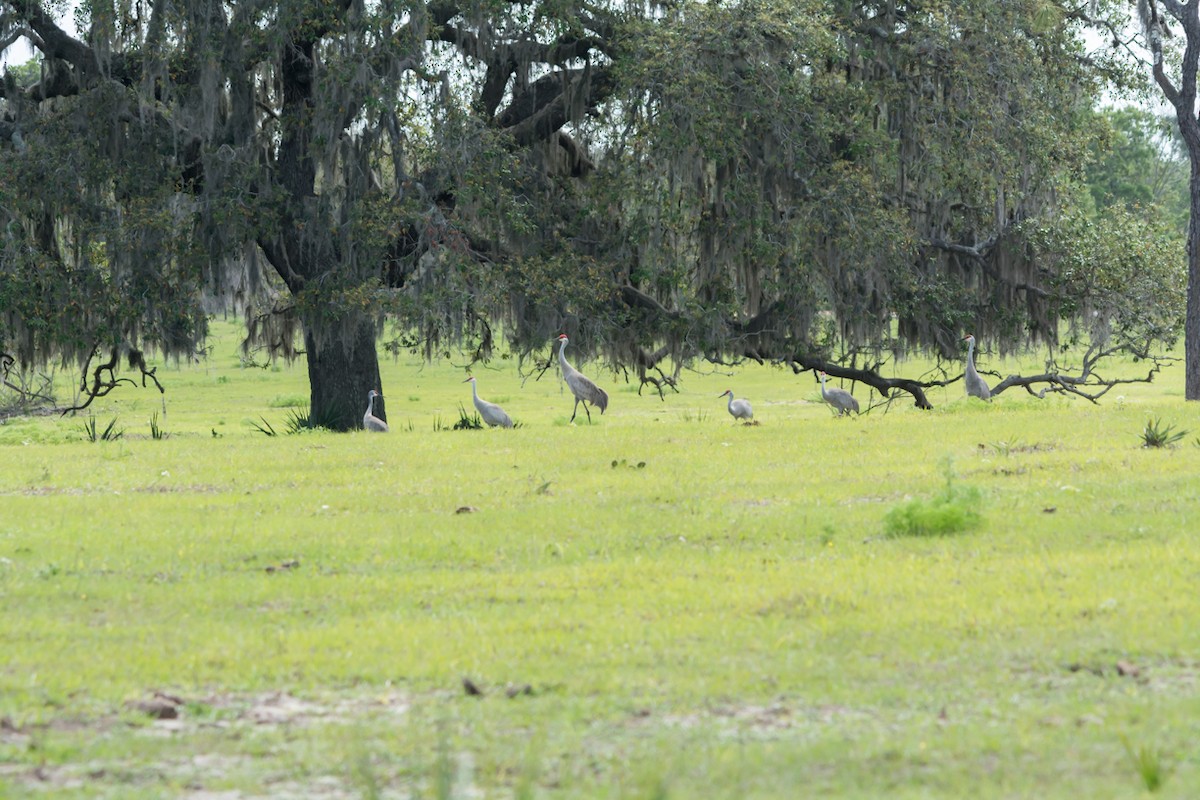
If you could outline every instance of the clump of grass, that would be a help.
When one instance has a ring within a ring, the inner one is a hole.
[[[1142,431],[1139,436],[1145,448],[1163,448],[1172,446],[1188,434],[1187,430],[1176,430],[1174,424],[1164,424],[1162,420],[1157,418],[1147,420]]]
[[[1126,736],[1122,735],[1121,740],[1125,750],[1144,786],[1151,793],[1157,792],[1164,784],[1168,775],[1168,771],[1165,765],[1162,751],[1155,747],[1144,744],[1135,748]]]
[[[947,463],[945,487],[930,499],[915,498],[891,509],[884,517],[885,534],[890,537],[914,536],[923,537],[950,535],[976,528],[983,518],[978,506],[983,498],[978,488],[955,483],[953,473]]]
[[[97,420],[93,414],[84,422],[82,427],[85,434],[89,441],[94,443],[98,441],[114,441],[120,439],[123,435],[123,429],[116,429],[117,417],[115,417],[111,420],[103,431],[98,431]]]
[[[251,421],[248,423],[259,432],[267,436],[274,436],[278,435],[274,428],[264,417],[259,417],[262,421],[263,425],[259,425],[257,422]]]
[[[704,423],[709,417],[708,413],[702,409],[698,409],[694,414],[685,408],[682,412],[681,417],[684,422],[691,422]]]
[[[151,415],[149,422],[152,440],[163,440],[169,438],[170,434],[164,431],[159,424],[157,411]]]
[[[1000,456],[1007,457],[1013,452],[1020,448],[1019,439],[1013,438],[1014,439],[1002,440],[990,443],[990,446],[994,454]]]
[[[452,430],[482,430],[484,427],[483,423],[478,414],[469,414],[461,404],[459,406],[460,416],[459,420],[452,426]]]
[[[291,395],[278,395],[268,403],[269,407],[274,408],[302,408],[309,405],[309,398],[301,395],[293,394]]]

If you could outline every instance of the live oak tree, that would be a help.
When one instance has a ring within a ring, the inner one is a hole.
[[[429,357],[461,342],[488,358],[499,328],[517,353],[547,355],[549,339],[565,329],[582,353],[600,353],[663,389],[689,360],[770,359],[911,392],[921,405],[930,382],[883,377],[882,359],[916,348],[954,357],[965,328],[1002,350],[1039,342],[1058,346],[1063,321],[1077,322],[1109,352],[1170,341],[1170,325],[1133,330],[1112,320],[1145,292],[1119,276],[1172,274],[1170,240],[1134,241],[1109,227],[1089,228],[1090,252],[1132,268],[1119,273],[1072,253],[1073,195],[1093,138],[1093,97],[1130,74],[1119,53],[1086,51],[1080,32],[1090,22],[1070,5],[1038,0],[936,4],[751,0],[734,4],[453,3],[125,1],[84,5],[84,34],[69,36],[37,0],[0,0],[0,44],[29,40],[43,57],[36,81],[5,80],[0,104],[0,222],[6,227],[0,279],[0,343],[24,362],[58,356],[99,363],[92,386],[110,385],[117,356],[154,349],[173,356],[194,353],[214,303],[238,303],[249,315],[251,340],[287,357],[298,342],[310,369],[312,421],[342,430],[357,425],[368,389],[380,388],[376,344],[386,318],[401,331],[387,346],[421,348]]]
[[[607,15],[580,8],[360,2],[99,2],[84,4],[85,33],[70,36],[38,0],[0,1],[0,44],[28,40],[43,57],[38,81],[30,85],[5,81],[0,126],[0,212],[7,235],[0,281],[1,339],[23,363],[58,355],[86,364],[95,355],[111,373],[119,354],[153,348],[174,356],[191,354],[205,335],[206,296],[239,302],[250,311],[253,339],[289,356],[299,329],[310,374],[312,421],[340,430],[355,426],[369,389],[380,386],[376,341],[384,314],[393,313],[433,341],[482,323],[475,305],[489,290],[460,268],[488,262],[488,250],[501,251],[504,225],[520,223],[520,205],[492,169],[505,166],[494,152],[541,149],[541,156],[578,172],[583,155],[561,127],[589,110],[609,89],[602,48],[613,24]],[[454,107],[451,83],[470,71],[480,87],[471,110]],[[471,229],[459,221],[482,217],[499,206],[498,219]]]

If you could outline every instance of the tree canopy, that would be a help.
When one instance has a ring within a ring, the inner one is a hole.
[[[1090,320],[1087,331],[1140,347],[1174,338],[1176,308],[1164,305],[1164,323],[1132,332],[1115,317],[1151,283],[1170,284],[1180,264],[1168,234],[1134,242],[1117,226],[1091,227],[1097,261],[1083,264],[1068,231],[1083,232],[1075,210],[1098,131],[1094,100],[1104,88],[1131,82],[1131,64],[1121,48],[1088,49],[1082,34],[1095,21],[1070,4],[1036,0],[923,3],[755,0],[666,4],[385,2],[91,2],[81,7],[82,35],[70,36],[40,0],[0,0],[0,46],[25,38],[41,53],[37,74],[8,72],[0,96],[0,348],[25,364],[58,357],[83,364],[149,349],[180,358],[196,352],[212,310],[233,304],[248,315],[250,340],[280,357],[302,354],[309,365],[313,421],[340,429],[356,426],[369,388],[380,388],[376,344],[386,318],[404,332],[391,346],[419,348],[429,357],[458,344],[487,359],[501,334],[517,354],[546,356],[550,339],[565,329],[578,347],[663,385],[689,360],[770,359],[907,388],[879,376],[880,360],[916,348],[953,357],[965,329],[1003,349],[1058,341],[1063,322]]]

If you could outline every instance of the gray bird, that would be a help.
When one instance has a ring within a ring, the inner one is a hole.
[[[990,402],[991,394],[987,384],[978,373],[975,366],[973,354],[976,342],[974,335],[968,334],[962,339],[968,343],[968,349],[964,379],[967,393],[970,396],[976,397]]]
[[[731,389],[728,389],[718,397],[729,396],[728,409],[729,412],[736,420],[743,419],[748,421],[753,419],[753,411],[750,403],[744,399],[735,399]]]
[[[478,396],[476,378],[472,375],[463,382],[472,382],[473,403],[480,416],[487,425],[494,427],[513,428],[513,422],[503,409],[497,405],[483,400]]]
[[[368,408],[363,418],[363,426],[366,431],[373,432],[389,432],[388,424],[373,414],[373,402],[375,397],[382,397],[382,395],[373,389],[368,392]]]
[[[819,375],[821,382],[821,392],[823,399],[838,411],[838,415],[848,415],[852,412],[859,413],[859,404],[849,391],[836,387],[826,390],[827,373],[820,371]]]
[[[574,422],[579,403],[583,402],[590,424],[590,412],[588,408],[589,404],[599,408],[602,415],[606,409],[608,402],[608,395],[593,382],[569,364],[565,358],[564,352],[569,340],[566,334],[562,334],[557,338],[560,343],[559,358],[560,367],[565,381],[575,397],[575,405],[570,422]]]

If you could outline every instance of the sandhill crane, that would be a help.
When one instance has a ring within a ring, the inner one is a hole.
[[[590,412],[587,408],[589,404],[598,407],[602,415],[606,409],[608,402],[608,395],[593,382],[569,364],[565,358],[564,352],[569,340],[566,334],[562,334],[557,338],[560,343],[559,362],[564,379],[575,397],[575,405],[570,422],[574,422],[579,403],[583,402],[590,424]]]
[[[373,402],[375,397],[382,397],[382,395],[373,389],[368,392],[368,408],[363,418],[363,426],[366,431],[373,432],[389,432],[388,424],[373,414]]]
[[[824,400],[837,410],[839,416],[859,412],[859,404],[849,391],[836,387],[826,390],[827,373],[820,371],[819,375],[821,383],[821,394]]]
[[[976,342],[974,335],[968,334],[962,339],[968,343],[968,352],[966,358],[966,366],[964,379],[967,393],[970,396],[977,397],[986,401],[990,401],[991,393],[986,383],[978,373],[975,367],[973,353]]]
[[[472,375],[463,382],[472,382],[473,403],[480,416],[487,425],[494,427],[513,428],[513,423],[510,417],[498,405],[483,400],[478,396],[476,378]]]
[[[753,411],[750,403],[744,399],[735,399],[731,389],[728,389],[718,397],[729,396],[728,409],[729,412],[736,420],[743,419],[748,421],[753,419]]]

